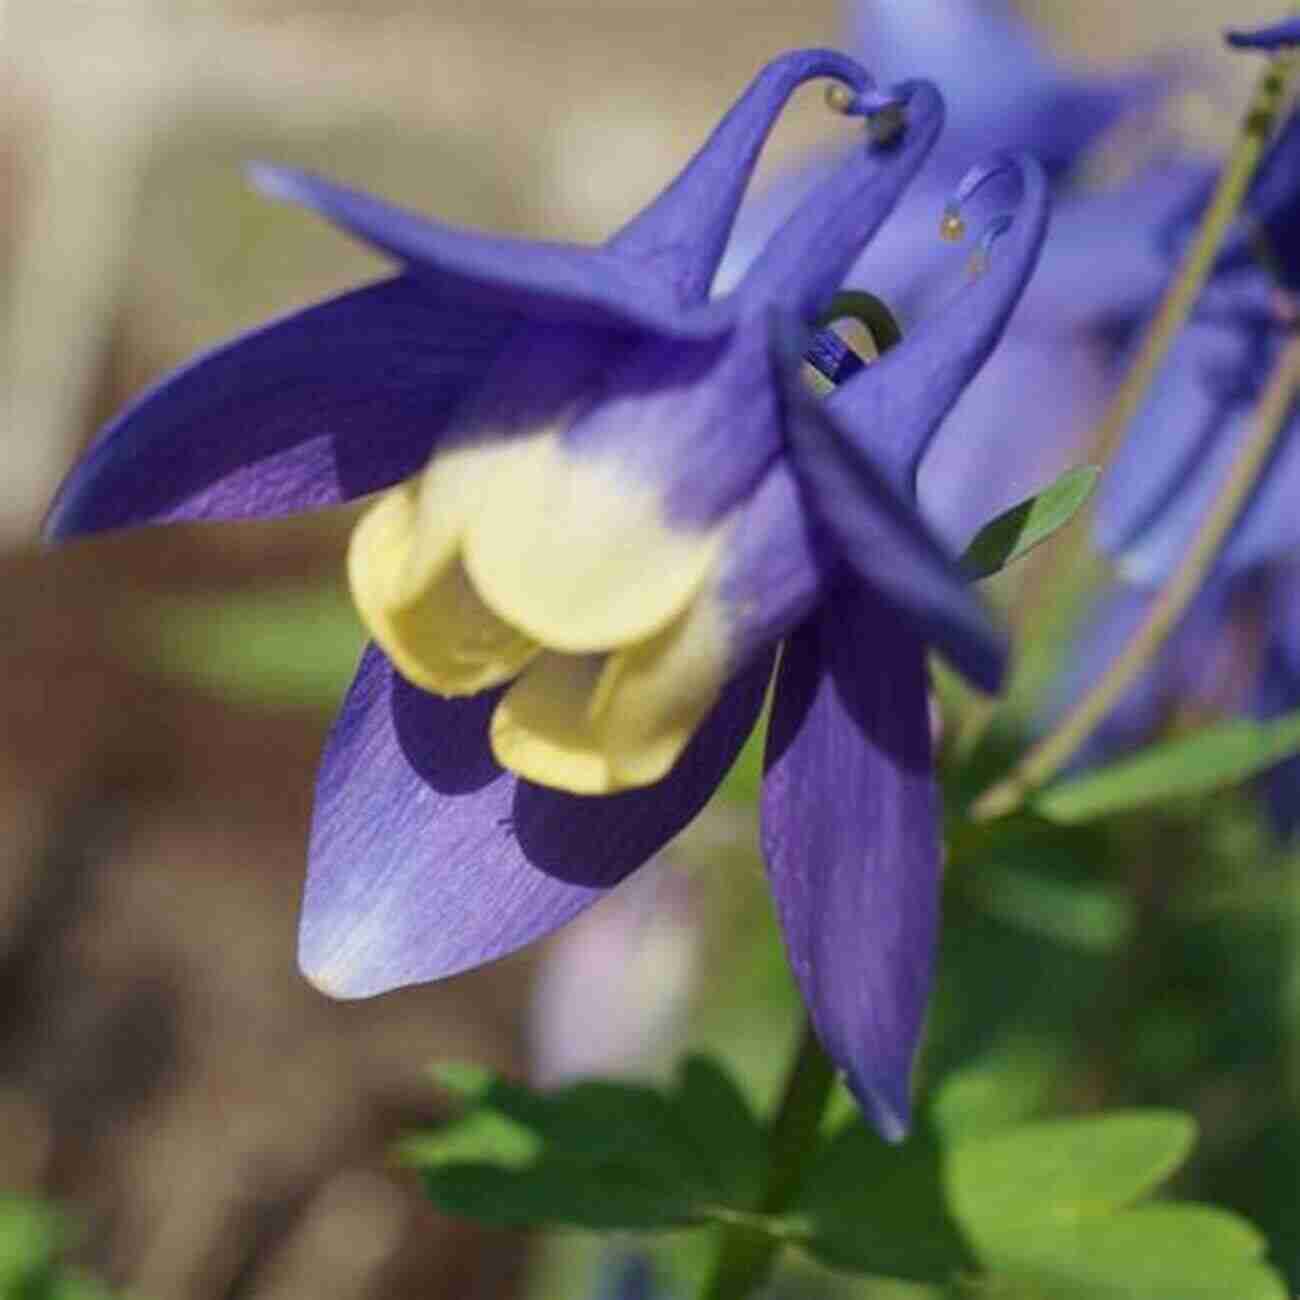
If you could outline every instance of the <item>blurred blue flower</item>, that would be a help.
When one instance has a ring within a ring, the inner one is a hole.
[[[1007,157],[975,171],[961,197],[1002,186],[1011,204],[981,241],[981,268],[947,309],[921,322],[902,343],[818,401],[800,376],[802,350],[847,271],[928,155],[943,122],[942,99],[928,82],[907,82],[883,94],[856,62],[829,51],[781,56],[758,76],[680,177],[604,246],[595,249],[490,237],[441,226],[314,177],[261,167],[262,188],[316,210],[403,265],[398,276],[287,317],[192,362],[139,399],[103,432],[63,486],[48,521],[52,538],[167,520],[279,515],[387,489],[355,528],[348,564],[354,595],[374,638],[334,727],[319,778],[300,940],[302,969],[335,996],[362,996],[455,973],[501,956],[563,924],[643,863],[696,814],[727,771],[759,715],[779,639],[786,638],[774,699],[762,801],[764,851],[793,969],[823,1043],[882,1132],[898,1138],[908,1126],[909,1076],[929,987],[936,925],[939,847],[925,680],[925,648],[935,646],[981,687],[996,687],[1007,655],[1002,637],[914,508],[915,468],[937,425],[991,351],[1039,253],[1047,219],[1047,182],[1032,161]],[[867,119],[866,139],[845,153],[765,243],[732,293],[711,301],[708,290],[762,142],[792,90],[812,76],[837,79],[836,107]]]
[[[670,1293],[657,1282],[650,1260],[641,1253],[611,1253],[603,1259],[592,1300],[669,1300]]]
[[[1272,144],[1202,296],[1136,413],[1102,486],[1096,532],[1100,547],[1115,560],[1120,585],[1102,598],[1057,698],[1062,705],[1094,681],[1131,633],[1185,553],[1250,433],[1263,386],[1297,324],[1295,293],[1300,284],[1300,120],[1293,113]],[[1144,742],[1181,712],[1202,715],[1247,712],[1266,717],[1300,707],[1300,678],[1296,669],[1296,549],[1300,542],[1300,514],[1293,506],[1300,488],[1300,416],[1293,411],[1264,472],[1215,563],[1211,578],[1151,670],[1138,681],[1075,762],[1096,763]],[[1287,836],[1296,828],[1300,770],[1294,762],[1270,773],[1270,808],[1278,831]],[[1189,236],[1209,194],[1205,189],[1166,222],[1163,241],[1169,249],[1166,275],[1173,275],[1177,250]]]

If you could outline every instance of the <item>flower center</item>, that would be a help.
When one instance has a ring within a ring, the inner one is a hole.
[[[387,492],[356,525],[349,552],[349,575],[355,602],[371,634],[406,679],[425,690],[453,697],[509,685],[491,718],[490,739],[497,761],[532,781],[581,794],[604,794],[657,781],[667,773],[713,705],[730,673],[727,622],[716,591],[719,552],[729,521],[704,532],[675,528],[664,518],[660,496],[653,486],[628,480],[615,463],[574,453],[561,429],[499,435],[439,451],[420,475]]]

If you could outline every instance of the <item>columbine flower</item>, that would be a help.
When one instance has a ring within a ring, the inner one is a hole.
[[[385,490],[356,529],[348,563],[356,601],[374,637],[331,735],[319,780],[300,940],[302,969],[327,992],[350,998],[451,974],[499,957],[565,922],[647,859],[698,812],[734,759],[762,707],[777,640],[789,634],[776,687],[763,801],[765,851],[793,968],[824,1044],[884,1133],[898,1137],[908,1122],[908,1077],[928,988],[937,905],[937,808],[930,761],[923,653],[932,644],[981,687],[997,686],[1006,656],[999,634],[908,501],[915,464],[932,431],[991,349],[1037,255],[1046,220],[1045,184],[1035,164],[1011,159],[983,168],[969,185],[1010,177],[1021,185],[1014,225],[960,301],[818,402],[798,377],[800,350],[843,277],[932,147],[943,118],[938,92],[922,81],[881,94],[856,62],[827,51],[782,56],[761,73],[679,178],[603,247],[592,249],[489,237],[437,225],[318,179],[264,167],[257,179],[272,194],[304,203],[403,263],[403,274],[290,317],[202,357],[146,394],[103,433],[62,489],[49,523],[55,538],[148,521],[278,514]],[[839,108],[867,118],[868,133],[775,234],[732,294],[710,302],[709,286],[762,141],[792,89],[818,75],[837,79]]]

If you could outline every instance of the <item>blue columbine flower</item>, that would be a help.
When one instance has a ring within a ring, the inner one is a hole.
[[[1001,635],[911,506],[911,470],[935,427],[991,349],[1035,261],[1046,225],[1046,184],[1035,163],[1009,158],[981,168],[966,190],[1009,180],[1018,187],[1014,224],[960,300],[820,401],[799,378],[800,353],[847,271],[931,150],[942,124],[942,99],[925,81],[881,93],[857,62],[828,50],[781,56],[759,75],[677,180],[601,248],[495,238],[439,225],[314,177],[264,167],[255,176],[266,191],[312,208],[401,263],[400,275],[288,317],[201,357],[144,395],[103,432],[59,492],[48,526],[55,539],[150,521],[275,515],[382,492],[353,533],[348,573],[373,638],[328,743],[319,779],[300,939],[302,969],[329,993],[358,997],[455,973],[500,956],[560,926],[639,866],[697,814],[757,721],[780,639],[787,638],[775,692],[762,807],[765,853],[794,971],[823,1042],[882,1131],[896,1138],[908,1125],[908,1079],[928,989],[935,933],[939,860],[923,656],[931,644],[984,689],[998,685],[1006,657]],[[869,130],[769,240],[732,293],[710,301],[709,287],[762,142],[792,90],[814,76],[835,78],[839,108],[866,118]]]

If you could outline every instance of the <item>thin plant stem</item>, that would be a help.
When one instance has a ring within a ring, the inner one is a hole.
[[[1100,679],[1050,734],[1031,750],[1008,777],[988,790],[970,807],[973,820],[984,820],[1008,814],[1018,808],[1027,796],[1056,774],[1087,740],[1145,668],[1150,665],[1201,588],[1223,544],[1253,491],[1292,409],[1300,386],[1300,336],[1293,335],[1284,347],[1255,412],[1255,427],[1168,584],[1160,592],[1142,623]]]
[[[768,1164],[759,1211],[764,1214],[777,1214],[788,1208],[799,1187],[810,1158],[816,1148],[818,1134],[835,1079],[835,1070],[806,1017],[799,1045],[786,1080],[782,1096],[769,1131]],[[702,1300],[744,1300],[770,1276],[781,1246],[778,1238],[741,1222],[725,1227],[713,1274],[702,1295]]]

